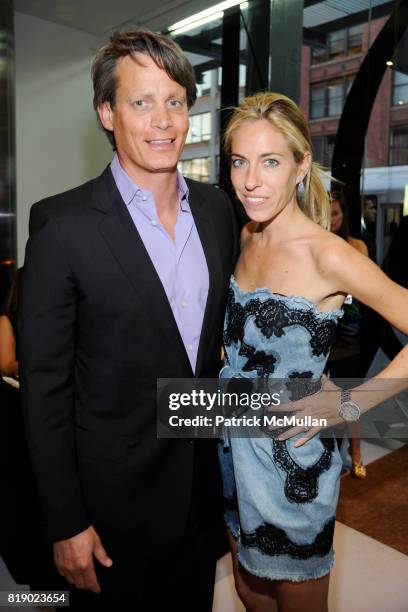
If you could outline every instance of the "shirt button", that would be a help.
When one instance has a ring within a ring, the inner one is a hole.
[[[193,345],[189,344],[187,348],[190,350],[194,349],[193,348]]]
[[[186,308],[188,306],[188,302],[184,300],[181,302],[181,306],[184,308]]]
[[[151,225],[153,226],[157,226],[157,222],[153,219],[151,221]]]
[[[146,201],[147,200],[146,196],[143,196],[142,199],[142,201]]]

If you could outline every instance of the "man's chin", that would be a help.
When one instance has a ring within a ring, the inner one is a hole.
[[[161,173],[173,173],[177,172],[177,163],[173,164],[163,165],[161,165],[157,167],[152,167],[150,171],[150,172],[158,174]]]

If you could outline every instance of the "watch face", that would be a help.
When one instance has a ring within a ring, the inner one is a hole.
[[[340,415],[344,420],[352,422],[357,421],[359,418],[361,413],[359,408],[354,402],[350,401],[345,401],[347,402],[342,403],[340,409]]]

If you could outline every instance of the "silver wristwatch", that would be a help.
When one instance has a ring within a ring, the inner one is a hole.
[[[347,423],[350,423],[358,421],[361,415],[361,411],[358,405],[350,399],[350,390],[342,390],[341,393],[340,403],[339,414]]]

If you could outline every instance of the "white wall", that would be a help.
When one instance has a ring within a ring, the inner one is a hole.
[[[17,236],[19,265],[23,263],[25,245],[28,235],[28,219],[30,206],[40,199],[76,186],[100,174],[113,155],[106,137],[97,125],[92,103],[92,85],[90,75],[90,60],[102,41],[86,33],[19,13],[15,13],[16,89],[16,151],[17,181]]]

